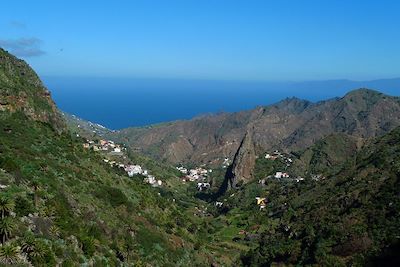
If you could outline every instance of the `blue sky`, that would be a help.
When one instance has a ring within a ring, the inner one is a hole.
[[[191,0],[137,1],[30,1],[15,0],[2,3],[0,21],[0,45],[28,61],[41,76],[88,76],[201,79],[244,80],[307,80],[340,79],[367,80],[371,79],[400,77],[400,15],[400,1],[339,0],[335,1],[287,0],[272,1],[264,0],[197,1]]]

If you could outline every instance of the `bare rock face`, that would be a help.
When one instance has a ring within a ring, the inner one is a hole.
[[[236,188],[239,183],[245,183],[251,180],[253,175],[253,172],[255,164],[256,156],[255,144],[253,142],[252,134],[252,130],[248,130],[245,135],[234,158],[232,165],[227,171],[232,173],[227,173],[226,177],[229,177],[229,186],[232,188]]]
[[[27,118],[38,121],[50,124],[56,131],[60,132],[65,129],[65,124],[63,119],[51,97],[50,93],[45,87],[37,75],[26,62],[17,58],[0,48],[0,112],[4,112],[1,114],[11,114],[17,112],[22,112]]]

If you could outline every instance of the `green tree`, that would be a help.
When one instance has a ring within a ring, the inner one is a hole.
[[[30,184],[34,193],[34,204],[36,209],[38,208],[39,200],[39,192],[41,188],[41,184],[37,179],[33,179],[35,180],[32,180]]]

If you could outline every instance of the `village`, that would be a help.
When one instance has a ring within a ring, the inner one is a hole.
[[[158,179],[154,176],[150,174],[149,170],[142,168],[142,166],[137,164],[133,164],[125,163],[129,161],[126,156],[126,147],[125,147],[110,140],[88,140],[82,145],[86,149],[91,149],[94,151],[100,152],[105,155],[103,161],[113,167],[119,168],[125,171],[129,177],[139,176],[143,176],[143,182],[149,184],[153,187],[159,187],[163,184],[162,180]]]
[[[197,182],[197,190],[200,191],[206,190],[210,188],[211,186],[209,182],[206,182],[208,178],[208,173],[212,173],[212,169],[209,169],[209,170],[199,167],[192,169],[188,169],[182,166],[179,166],[175,168],[183,174],[182,179],[182,183],[191,182]]]
[[[155,187],[159,187],[163,185],[162,180],[158,179],[154,176],[150,174],[149,170],[145,169],[140,165],[127,163],[126,151],[126,147],[125,147],[110,140],[99,139],[101,140],[88,140],[82,145],[86,149],[91,149],[94,151],[100,152],[105,155],[103,161],[113,167],[123,169],[128,177],[143,176],[143,182]],[[206,169],[202,167],[197,167],[190,169],[181,165],[176,167],[176,168],[182,175],[181,179],[182,183],[192,182],[196,182],[196,189],[201,192],[211,188],[210,182],[208,182],[209,174],[212,173],[212,169]],[[286,171],[277,171],[272,175],[270,175],[265,178],[258,181],[261,186],[265,185],[267,180],[270,179],[284,180],[300,182],[305,179],[301,177],[292,178]],[[290,157],[276,150],[275,152],[265,154],[264,158],[271,161],[280,160],[285,163],[286,167],[290,167],[293,161]],[[257,196],[254,203],[258,206],[260,211],[265,209],[267,205],[266,197]],[[222,164],[222,168],[226,168],[229,166],[230,162],[229,158],[225,158]],[[221,208],[224,203],[217,200],[214,204],[217,208]]]

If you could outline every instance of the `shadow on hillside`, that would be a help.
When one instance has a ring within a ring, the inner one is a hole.
[[[195,195],[198,198],[204,201],[208,202],[212,202],[216,201],[219,197],[223,196],[229,189],[229,182],[233,179],[233,175],[232,170],[233,168],[231,164],[227,169],[226,173],[225,174],[224,180],[223,182],[217,191],[218,192],[200,192]]]
[[[400,247],[400,242],[397,242],[397,243],[389,247],[380,255],[376,257],[372,258],[366,266],[384,266],[382,267],[389,266],[400,266],[400,253],[399,255]]]

